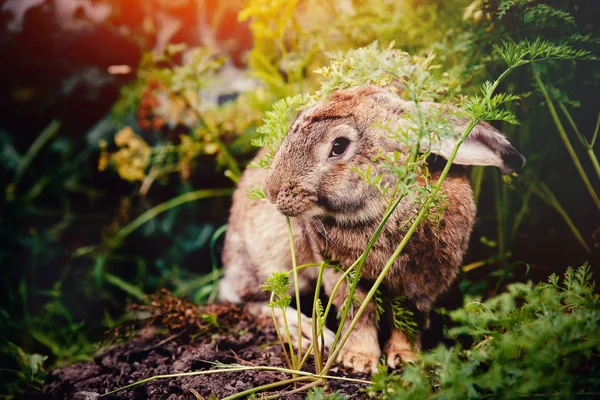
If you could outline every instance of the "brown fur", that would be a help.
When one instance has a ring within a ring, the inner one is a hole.
[[[329,101],[316,104],[301,113],[275,156],[270,170],[249,169],[243,175],[234,196],[223,256],[225,276],[221,283],[221,296],[224,300],[247,302],[265,302],[269,295],[261,291],[260,286],[273,272],[291,270],[291,262],[285,215],[291,219],[298,264],[318,262],[324,259],[335,260],[345,269],[359,257],[382,218],[386,205],[378,191],[361,179],[352,167],[364,168],[368,165],[378,168],[372,161],[379,151],[405,150],[397,141],[389,139],[377,126],[387,122],[393,128],[407,124],[404,113],[414,111],[414,104],[406,102],[384,89],[365,86],[360,88],[335,92]],[[383,282],[385,293],[392,295],[405,295],[422,311],[428,311],[435,299],[448,288],[455,278],[467,248],[476,213],[470,184],[464,167],[456,167],[441,185],[448,205],[440,225],[427,221],[422,222]],[[374,304],[370,304],[339,356],[341,364],[356,371],[374,371],[381,355]],[[362,271],[362,279],[367,282],[375,280],[407,231],[407,220],[416,206],[408,195],[401,202],[389,220],[368,256]],[[507,153],[513,162],[522,163],[522,157],[499,132],[486,124],[477,127],[475,141],[465,143],[465,151],[459,154],[462,164],[469,164],[494,165],[505,171],[512,169],[502,161]],[[411,361],[410,346],[403,332],[393,332],[385,348],[389,365],[396,366],[398,357]],[[301,292],[312,292],[317,270],[309,268],[301,271],[299,285]],[[329,157],[332,142],[339,137],[349,138],[351,144],[341,157],[333,159]],[[327,268],[323,282],[324,292],[329,295],[339,277],[339,273]],[[264,185],[269,199],[251,200],[246,197],[246,190]],[[332,301],[340,308],[348,295],[345,283]],[[437,110],[439,105],[422,103],[423,110]],[[464,120],[456,119],[457,131],[466,125]],[[359,286],[357,296],[364,298],[366,292]],[[387,175],[386,180],[393,182],[395,178]],[[445,156],[443,145],[438,152]],[[440,175],[433,173],[432,180]]]

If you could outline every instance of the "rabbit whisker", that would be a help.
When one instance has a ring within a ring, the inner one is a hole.
[[[323,223],[320,219],[316,218],[312,218],[312,220],[313,224],[318,231],[322,234],[325,239],[325,247],[326,249],[328,244],[330,240],[330,239],[329,235]]]

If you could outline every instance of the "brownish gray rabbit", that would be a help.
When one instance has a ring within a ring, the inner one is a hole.
[[[365,169],[375,159],[379,152],[406,151],[405,145],[388,137],[381,124],[398,127],[408,122],[402,115],[415,111],[415,105],[384,89],[365,86],[358,88],[336,91],[330,99],[305,109],[296,120],[275,156],[269,170],[247,169],[234,195],[223,256],[225,275],[220,284],[220,299],[247,304],[255,315],[264,315],[269,294],[259,288],[274,272],[291,270],[291,256],[285,216],[292,217],[291,221],[298,264],[333,260],[346,269],[359,257],[382,218],[386,208],[386,202],[376,188],[364,181],[353,168]],[[466,168],[459,165],[496,165],[504,174],[519,169],[524,163],[524,158],[502,134],[486,123],[480,123],[462,145],[454,161],[455,166],[441,185],[447,204],[441,224],[423,220],[383,282],[383,292],[390,296],[404,295],[421,311],[429,310],[434,300],[450,286],[456,276],[466,250],[475,219],[476,210]],[[374,372],[381,355],[375,305],[370,304],[339,354],[338,361],[345,367],[356,371]],[[397,207],[368,256],[362,271],[357,297],[364,298],[369,283],[375,280],[405,234],[406,221],[416,206],[408,195]],[[404,332],[393,330],[383,349],[390,367],[414,358],[413,349]],[[300,271],[298,286],[302,293],[313,292],[318,268],[305,268]],[[329,296],[341,273],[327,267],[322,281],[325,293]],[[447,158],[456,142],[446,139],[431,148],[434,153]],[[246,190],[264,186],[269,199],[252,200],[247,197]],[[338,309],[344,303],[348,289],[344,283],[332,300]],[[466,119],[452,118],[458,136],[466,124]],[[300,321],[303,333],[310,337],[310,318]],[[431,103],[421,103],[422,110],[441,110],[441,106]],[[441,170],[432,169],[432,179],[438,179]],[[297,320],[294,310],[288,317],[288,322]],[[326,339],[331,345],[332,332],[326,332]],[[256,157],[265,155],[263,150]]]

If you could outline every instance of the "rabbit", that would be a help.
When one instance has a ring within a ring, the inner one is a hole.
[[[382,132],[382,122],[395,127],[407,123],[402,114],[415,111],[415,104],[404,100],[387,89],[366,85],[360,87],[335,91],[330,98],[307,108],[300,113],[275,155],[269,169],[246,169],[234,194],[223,251],[224,276],[219,285],[221,300],[246,304],[251,313],[262,317],[272,315],[266,305],[269,297],[259,286],[276,271],[290,271],[292,267],[286,217],[290,217],[298,265],[333,260],[344,269],[349,267],[362,253],[385,212],[386,203],[377,189],[363,180],[353,168],[378,167],[374,161],[380,150],[406,152],[406,146]],[[482,122],[478,124],[459,149],[451,169],[441,187],[447,202],[440,224],[423,220],[382,283],[385,296],[404,295],[420,312],[427,312],[440,294],[447,290],[456,277],[466,251],[476,215],[476,209],[468,176],[468,165],[497,166],[504,175],[519,170],[526,160],[506,137],[490,125]],[[355,372],[375,373],[382,353],[375,305],[372,299],[341,351],[337,361],[345,368]],[[416,207],[407,195],[391,215],[365,262],[355,296],[362,299],[406,233],[406,221]],[[410,344],[406,332],[392,328],[383,349],[389,367],[396,368],[404,361],[414,361],[419,342]],[[319,268],[306,268],[299,271],[298,284],[301,293],[313,293]],[[338,269],[326,268],[322,280],[324,293],[329,296],[341,274]],[[457,139],[447,138],[431,148],[432,152],[447,159]],[[333,298],[333,304],[339,309],[346,299],[348,290],[345,280]],[[246,190],[264,186],[268,199],[253,200],[247,197]],[[299,322],[303,337],[310,338],[310,318],[303,316]],[[450,116],[458,136],[468,120]],[[444,109],[440,104],[420,103],[421,109],[427,112]],[[295,310],[288,308],[288,322],[297,320]],[[333,333],[325,331],[326,346],[331,346]],[[431,178],[435,182],[442,171],[431,169]],[[264,149],[258,152],[257,159],[266,154]],[[386,180],[396,179],[389,172]],[[353,315],[347,319],[345,330]]]

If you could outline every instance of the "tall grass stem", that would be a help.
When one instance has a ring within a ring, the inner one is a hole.
[[[537,84],[544,97],[547,106],[561,138],[584,184],[595,204],[598,210],[600,210],[600,200],[585,171],[570,141],[557,113],[549,94],[544,85],[538,73],[535,68],[532,68],[533,74]]]
[[[293,235],[292,231],[291,224],[289,217],[286,217],[286,221],[287,225],[290,244],[290,248],[292,261],[292,267],[294,278],[294,289],[296,301],[297,318],[298,318],[297,324],[298,326],[298,349],[297,360],[302,360],[302,317],[300,299],[299,280],[298,273]]]

